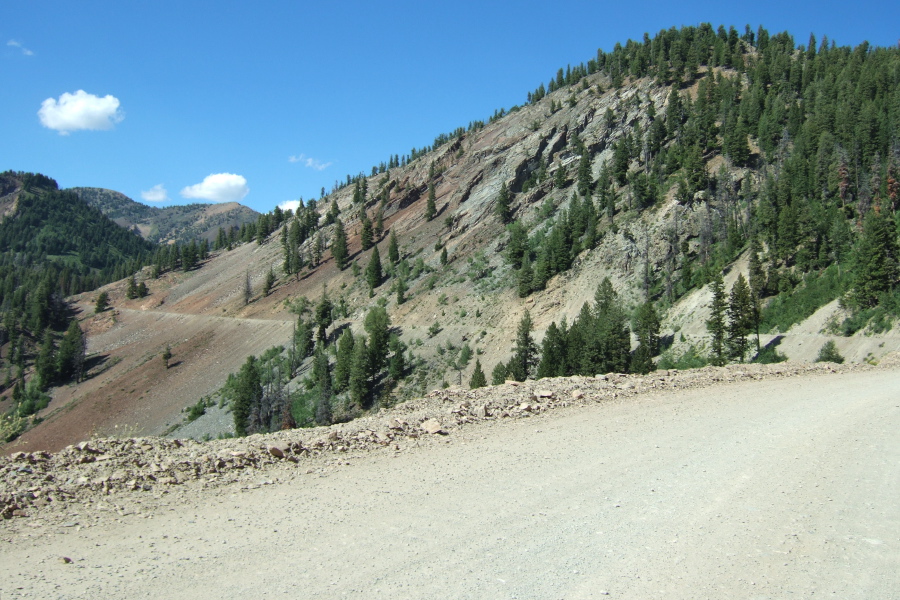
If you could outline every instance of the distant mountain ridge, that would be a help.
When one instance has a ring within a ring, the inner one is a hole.
[[[117,191],[100,188],[84,187],[69,188],[85,203],[99,210],[122,227],[138,230],[143,238],[156,243],[166,243],[171,242],[186,243],[194,239],[214,240],[219,228],[227,229],[256,221],[259,215],[256,211],[234,202],[215,204],[203,204],[199,203],[161,208],[153,207],[137,202]]]

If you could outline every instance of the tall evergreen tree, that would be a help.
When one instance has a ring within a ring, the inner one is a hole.
[[[366,342],[365,338],[361,337],[355,341],[348,385],[351,401],[355,404],[362,408],[367,408],[370,403],[370,379],[373,373],[371,361],[370,350]]]
[[[859,307],[868,308],[876,305],[881,295],[894,288],[898,277],[898,247],[895,230],[890,220],[883,214],[879,206],[865,217],[863,231],[854,253],[855,271],[852,294],[852,299]]]
[[[476,358],[476,362],[469,384],[470,389],[475,389],[487,386],[487,381],[481,365],[480,360]]]
[[[336,219],[332,243],[332,254],[339,269],[343,270],[347,267],[349,255],[348,251],[347,236],[343,224],[340,219]]]
[[[318,392],[315,402],[315,421],[317,425],[331,425],[333,418],[332,407],[333,389],[329,363],[327,355],[322,344],[320,342],[316,347],[313,363],[313,376],[316,383],[315,388]]]
[[[389,238],[388,251],[388,256],[389,260],[392,265],[396,265],[400,261],[399,247],[397,239],[394,231],[392,230]]]
[[[367,312],[364,322],[364,327],[369,336],[368,346],[371,357],[372,372],[376,373],[384,367],[388,354],[390,338],[390,318],[385,308],[381,306],[375,306]]]
[[[634,331],[638,339],[639,345],[632,358],[631,372],[646,374],[655,369],[655,365],[651,359],[659,353],[659,336],[660,324],[658,316],[652,302],[648,301],[641,305],[637,310],[634,321]]]
[[[753,302],[749,286],[741,273],[730,292],[728,308],[728,335],[727,344],[730,357],[743,362],[748,349],[747,337],[752,330],[753,316]]]
[[[504,182],[501,187],[500,191],[498,195],[495,207],[495,213],[503,224],[509,223],[512,215],[510,193],[505,182]]]
[[[242,437],[248,434],[248,425],[252,411],[257,407],[262,396],[261,378],[257,361],[255,357],[251,355],[247,359],[236,378],[232,403],[232,409],[236,436]]]
[[[374,289],[381,285],[383,276],[379,250],[377,246],[375,246],[372,252],[366,271],[367,282],[370,290],[370,297],[372,294]]]
[[[365,251],[372,247],[374,234],[372,222],[368,217],[364,207],[361,207],[359,216],[361,225],[361,246],[363,251]]]
[[[427,221],[433,220],[437,213],[436,202],[435,189],[433,183],[429,183],[427,200],[425,213],[425,217]]]
[[[719,366],[725,365],[726,359],[725,349],[726,331],[726,320],[727,303],[722,275],[720,273],[711,283],[712,299],[710,305],[710,317],[705,324],[711,337],[711,353],[710,360],[712,364]]]
[[[355,337],[348,327],[342,334],[338,340],[335,366],[333,372],[333,386],[335,391],[339,393],[346,389],[348,385],[352,363],[355,341]]]
[[[513,379],[517,381],[523,381],[531,375],[538,362],[537,348],[532,336],[533,324],[529,313],[527,310],[518,325],[515,343],[513,350],[513,355],[508,364],[508,369]]]

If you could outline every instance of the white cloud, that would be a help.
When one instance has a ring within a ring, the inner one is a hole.
[[[112,129],[114,125],[124,119],[124,115],[120,109],[120,101],[112,95],[100,97],[79,90],[72,94],[67,92],[62,94],[58,100],[51,98],[44,100],[38,114],[43,126],[57,131],[62,135],[68,135],[71,131],[84,130],[107,130]]]
[[[283,211],[290,210],[296,213],[302,202],[298,200],[291,200],[283,202],[278,205]]]
[[[7,46],[17,48],[20,50],[23,55],[28,56],[33,56],[34,52],[30,49],[26,48],[19,42],[15,40],[10,40],[7,42]]]
[[[167,192],[163,184],[157,184],[150,189],[145,191],[141,191],[141,196],[143,200],[150,202],[161,202],[168,201],[169,199]]]
[[[308,168],[310,168],[321,171],[327,168],[333,164],[332,162],[322,162],[316,159],[309,157],[307,157],[303,154],[295,156],[290,156],[288,160],[292,163],[301,163]]]
[[[180,193],[184,198],[203,199],[218,202],[241,201],[249,192],[246,179],[242,176],[228,173],[210,174],[200,183],[183,188]]]

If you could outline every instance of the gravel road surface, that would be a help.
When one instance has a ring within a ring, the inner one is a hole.
[[[190,487],[147,502],[142,510],[123,515],[114,502],[72,507],[70,523],[18,521],[0,530],[0,598],[393,598],[494,598],[498,599],[663,598],[900,598],[900,369],[725,384],[702,390],[670,391],[592,405],[564,408],[526,419],[479,423],[448,435],[423,438],[420,446],[399,452],[365,452],[298,466],[289,463],[260,474],[260,481],[205,489]],[[103,511],[109,518],[83,526],[85,511]]]

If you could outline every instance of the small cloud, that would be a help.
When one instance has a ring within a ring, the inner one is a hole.
[[[289,210],[295,213],[301,205],[301,201],[297,200],[289,200],[291,201],[286,201],[279,204],[278,207],[284,211]]]
[[[24,56],[33,56],[35,52],[25,47],[19,42],[15,40],[10,40],[6,43],[8,47],[18,48]]]
[[[141,191],[141,196],[143,200],[150,202],[161,202],[168,201],[169,199],[167,192],[163,184],[157,184],[150,189],[145,191]]]
[[[208,200],[214,202],[236,202],[242,200],[249,192],[246,179],[242,176],[228,173],[210,174],[200,183],[183,188],[180,193],[185,198]]]
[[[288,160],[292,163],[301,163],[308,168],[310,168],[321,171],[327,168],[333,164],[332,162],[322,162],[316,159],[309,157],[307,157],[303,154],[295,156],[290,156]]]
[[[109,130],[124,119],[124,115],[120,109],[120,101],[112,95],[100,97],[79,90],[74,93],[63,93],[58,100],[51,98],[44,100],[38,115],[43,126],[57,131],[62,135],[68,135],[71,131],[84,130]]]

